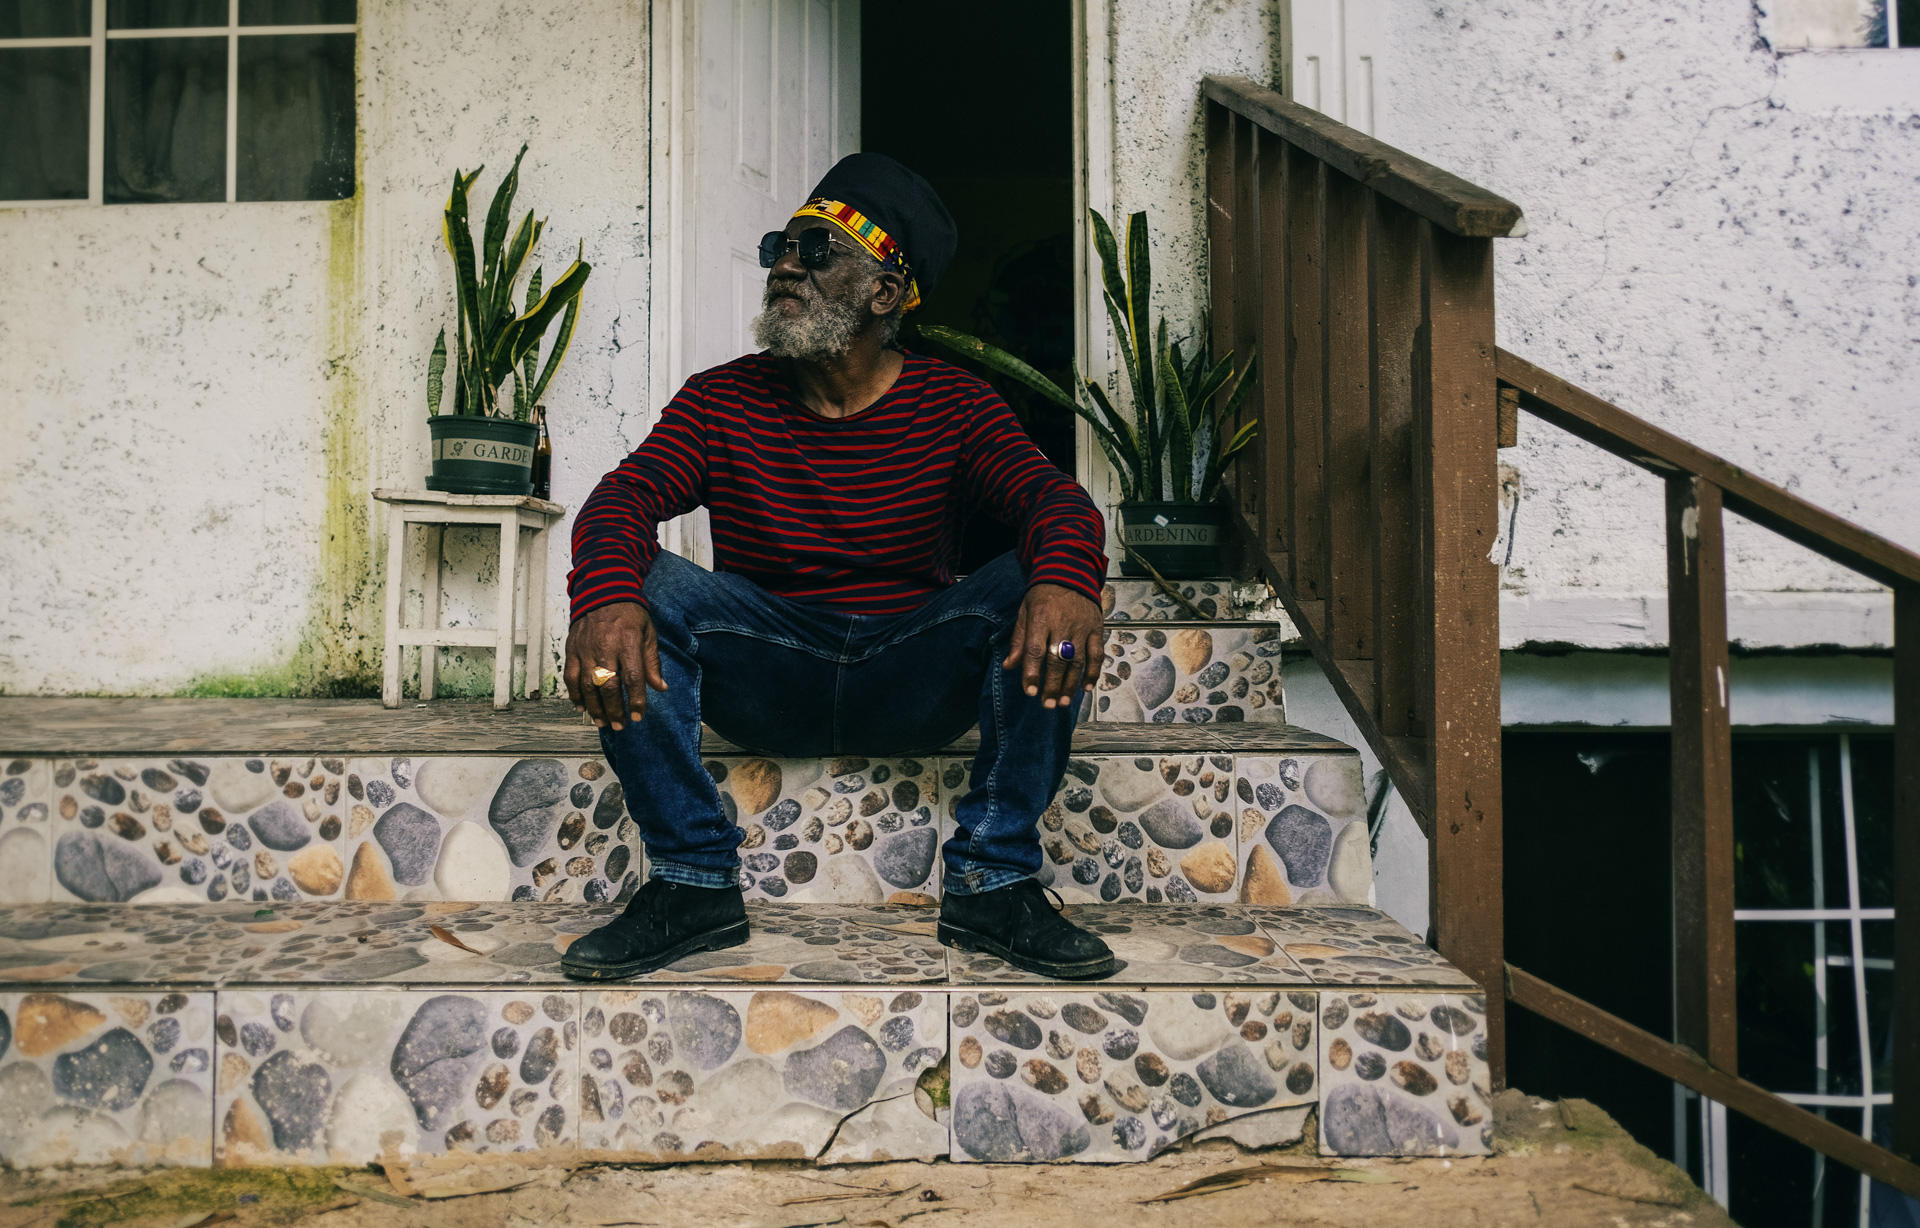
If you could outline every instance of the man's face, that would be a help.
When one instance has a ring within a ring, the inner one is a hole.
[[[776,356],[807,360],[833,359],[845,353],[857,336],[878,316],[886,313],[897,299],[898,275],[880,271],[875,260],[817,217],[794,217],[783,232],[790,239],[797,239],[804,229],[823,226],[832,236],[829,262],[820,269],[807,269],[800,261],[797,246],[788,248],[776,261],[768,275],[762,311],[752,324],[755,342]]]

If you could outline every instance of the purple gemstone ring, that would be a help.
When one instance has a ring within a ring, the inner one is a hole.
[[[1054,649],[1056,655],[1063,661],[1071,661],[1076,653],[1072,641],[1061,641]]]

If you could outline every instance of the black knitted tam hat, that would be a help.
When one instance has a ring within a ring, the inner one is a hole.
[[[880,153],[851,153],[831,168],[811,193],[808,202],[794,216],[818,216],[834,223],[880,260],[903,265],[909,281],[906,305],[910,310],[935,285],[954,254],[958,234],[953,219],[929,182],[899,162]]]

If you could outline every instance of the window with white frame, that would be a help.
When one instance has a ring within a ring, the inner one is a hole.
[[[355,80],[356,0],[0,0],[0,156],[0,201],[9,204],[117,204],[344,199],[355,191]]]
[[[1760,0],[1758,7],[1762,32],[1774,51],[1875,48],[1891,49],[1920,47],[1920,0]]]

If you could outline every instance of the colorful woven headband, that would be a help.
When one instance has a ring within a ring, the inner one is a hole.
[[[819,217],[832,222],[855,240],[867,251],[883,264],[896,267],[906,277],[906,290],[902,311],[910,311],[919,305],[920,301],[917,285],[898,242],[878,225],[850,205],[840,202],[817,198],[808,201],[793,217]]]

